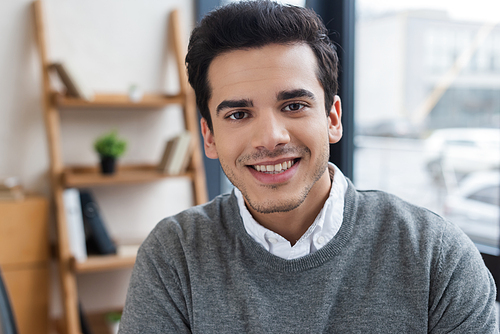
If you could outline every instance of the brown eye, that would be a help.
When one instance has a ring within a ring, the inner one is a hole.
[[[246,112],[238,111],[239,112],[235,112],[228,117],[235,120],[240,120],[245,118],[247,117],[247,113]]]
[[[292,103],[288,105],[284,108],[287,111],[297,111],[301,110],[304,106],[303,104],[299,103]]]

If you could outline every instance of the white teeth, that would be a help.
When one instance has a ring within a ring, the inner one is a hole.
[[[293,166],[294,162],[291,160],[285,162],[274,165],[255,165],[253,166],[257,171],[262,172],[275,173],[279,173],[284,171]]]

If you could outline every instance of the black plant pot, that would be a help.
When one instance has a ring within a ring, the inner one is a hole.
[[[116,162],[116,158],[109,156],[101,156],[101,172],[104,174],[113,174],[115,171]]]

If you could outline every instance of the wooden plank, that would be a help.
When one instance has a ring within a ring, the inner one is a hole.
[[[175,54],[176,66],[177,66],[180,88],[181,94],[185,94],[189,86],[187,78],[185,62],[185,56],[187,48],[184,42],[182,37],[180,13],[177,8],[170,13],[169,18],[169,35],[171,39],[172,44],[172,48]]]
[[[180,175],[172,176],[162,173],[158,171],[156,165],[118,165],[116,173],[109,175],[105,175],[101,173],[97,167],[82,166],[78,167],[67,167],[64,172],[63,177],[64,187],[80,187],[125,184],[142,183],[162,180],[171,177],[187,177],[192,178],[193,173],[190,171]]]
[[[23,201],[0,201],[0,263],[13,307],[19,333],[48,333],[48,304],[49,278],[48,269],[49,257],[48,224],[48,201],[42,196],[27,196]]]
[[[114,270],[119,269],[130,268],[134,265],[136,257],[134,256],[105,255],[100,256],[96,255],[97,256],[89,256],[87,260],[83,262],[78,262],[73,259],[72,262],[72,266],[77,273],[86,273],[104,271]]]
[[[35,33],[37,41],[41,65],[42,75],[42,99],[45,123],[48,140],[51,176],[55,205],[57,225],[59,260],[59,272],[62,292],[63,306],[65,317],[65,330],[66,334],[76,334],[80,333],[79,317],[78,312],[78,301],[76,279],[69,267],[69,260],[70,252],[67,237],[67,233],[64,206],[62,198],[62,181],[61,177],[64,164],[62,159],[60,125],[60,117],[59,112],[53,104],[52,94],[50,84],[45,35],[43,8],[41,0],[37,0],[33,2],[33,8],[35,24]]]
[[[23,201],[0,201],[0,264],[4,269],[11,265],[25,265],[35,263],[42,261],[48,261],[49,257],[48,226],[48,202],[44,197],[38,196],[27,196]]]
[[[183,104],[184,98],[182,94],[174,95],[152,94],[145,94],[141,101],[135,102],[131,101],[128,95],[124,94],[96,94],[93,100],[87,101],[82,99],[65,96],[54,92],[53,96],[53,100],[56,105],[63,108],[124,108],[128,109],[153,108],[161,108],[171,104]]]
[[[170,15],[169,33],[173,46],[179,78],[181,93],[185,98],[184,109],[183,109],[186,128],[198,138],[199,131],[197,111],[194,92],[188,82],[185,63],[185,55],[187,48],[183,38],[183,33],[181,27],[181,20],[179,10],[173,10]],[[206,179],[201,147],[199,139],[193,142],[194,147],[192,155],[189,169],[193,171],[192,177],[193,181],[194,205],[202,204],[208,201],[208,193],[206,185]]]
[[[194,205],[199,205],[208,202],[208,192],[206,184],[205,168],[204,168],[201,145],[200,140],[198,140],[198,136],[196,136],[196,140],[193,141],[194,148],[192,154],[189,170],[193,171],[192,179],[193,177]],[[184,117],[187,129],[193,134],[198,134],[199,132],[197,112],[194,94],[194,91],[188,86],[186,93],[186,102],[184,108]]]
[[[18,329],[19,334],[44,333],[48,333],[49,325],[49,270],[48,263],[43,264],[26,266],[22,269],[10,270],[7,269],[3,271],[3,275],[7,289],[9,293]]]

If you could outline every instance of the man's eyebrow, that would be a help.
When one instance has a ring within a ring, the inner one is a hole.
[[[314,100],[316,99],[314,94],[311,92],[305,89],[294,89],[296,90],[282,91],[277,94],[277,100],[280,101],[292,99],[296,98],[307,97]]]
[[[250,100],[246,99],[243,99],[239,100],[225,100],[223,101],[217,106],[216,111],[216,116],[218,116],[221,111],[228,108],[238,108],[253,107],[253,102]]]

